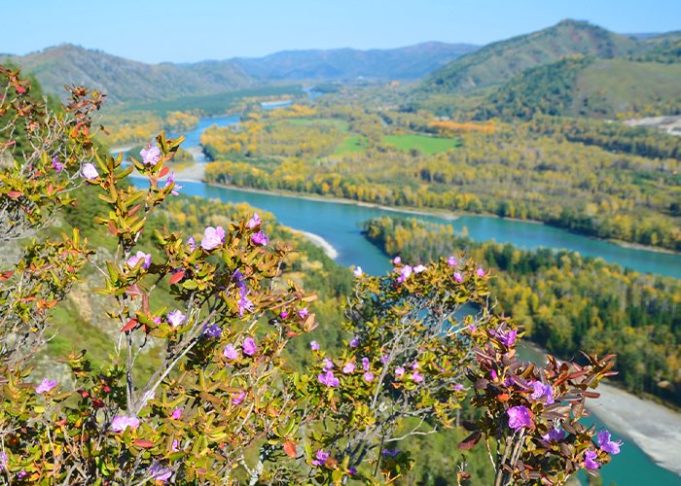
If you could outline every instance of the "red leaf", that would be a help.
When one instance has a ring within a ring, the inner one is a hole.
[[[7,272],[0,273],[0,282],[8,280],[12,276],[14,272],[12,271],[5,271]]]
[[[459,450],[469,450],[477,444],[481,437],[481,431],[476,431],[471,434],[458,445]]]
[[[284,451],[289,457],[294,458],[297,456],[297,450],[296,443],[290,440],[284,441],[283,448]]]
[[[161,178],[167,175],[169,171],[169,169],[167,166],[163,168],[159,174],[158,178],[159,177]]]
[[[12,199],[18,199],[23,193],[19,191],[10,191],[6,194]]]
[[[183,278],[185,274],[185,270],[181,270],[172,274],[172,275],[169,280],[169,284],[173,285],[174,284],[178,283]]]
[[[133,442],[133,446],[134,445],[141,448],[150,448],[154,446],[154,443],[148,440],[144,439],[137,439]]]
[[[120,330],[120,332],[127,332],[132,330],[138,325],[138,321],[137,320],[133,318],[128,321]]]

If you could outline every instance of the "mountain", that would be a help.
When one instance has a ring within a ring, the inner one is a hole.
[[[105,92],[112,102],[152,100],[196,94],[209,94],[252,86],[253,80],[237,66],[232,64],[225,64],[216,69],[209,75],[193,72],[191,68],[167,63],[153,65],[129,60],[96,50],[92,50],[68,44],[64,44],[20,57],[11,57],[10,60],[21,66],[25,70],[35,75],[47,92],[62,94],[64,84],[80,84]]]
[[[640,62],[626,58],[602,59],[577,55],[565,58],[557,62],[528,69],[513,78],[507,83],[488,96],[477,112],[476,118],[488,118],[492,117],[529,119],[536,114],[611,118],[620,113],[631,115],[656,115],[681,113],[681,63]]]
[[[251,59],[241,58],[234,61],[250,75],[261,80],[348,80],[360,77],[379,79],[417,79],[461,56],[475,51],[479,47],[469,44],[450,44],[438,42],[429,42],[401,48],[361,50],[349,49],[284,51],[260,58]]]
[[[509,79],[525,70],[536,66],[555,62],[566,56],[577,54],[608,58],[634,53],[638,47],[637,41],[629,37],[612,33],[602,28],[583,21],[565,20],[552,27],[536,32],[493,43],[453,61],[430,75],[423,83],[423,89],[428,91],[453,93],[502,84]]]
[[[188,96],[208,95],[280,81],[318,80],[331,81],[351,80],[360,76],[373,79],[415,79],[464,54],[474,51],[476,46],[465,44],[450,44],[431,42],[396,49],[374,50],[339,49],[329,50],[286,51],[259,58],[243,58],[182,64],[165,63],[148,64],[117,57],[98,50],[92,50],[69,44],[49,48],[23,56],[3,56],[36,76],[47,92],[63,95],[65,84],[81,84],[104,91],[112,103],[150,101]]]

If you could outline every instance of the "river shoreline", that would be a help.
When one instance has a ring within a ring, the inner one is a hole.
[[[317,246],[321,248],[327,256],[333,260],[336,260],[338,256],[338,252],[327,240],[320,236],[314,233],[293,229],[290,230],[294,232],[302,235],[312,243]]]

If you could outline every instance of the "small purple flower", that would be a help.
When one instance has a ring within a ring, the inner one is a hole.
[[[532,426],[532,413],[527,407],[520,405],[522,406],[515,406],[508,409],[507,413],[509,417],[508,424],[510,428],[516,431],[523,428],[528,428]]]
[[[372,382],[373,381],[375,377],[373,373],[369,371],[368,371],[363,374],[363,379],[368,383]]]
[[[220,327],[216,324],[212,323],[214,324],[206,324],[203,329],[202,333],[204,337],[209,338],[219,338],[221,335],[222,331]]]
[[[253,356],[257,351],[257,346],[255,340],[251,337],[246,337],[243,342],[242,347],[243,353],[248,356]]]
[[[260,217],[259,217],[258,213],[254,213],[254,214],[249,220],[246,225],[248,229],[254,229],[260,226],[262,222]]]
[[[454,385],[454,390],[457,391],[461,391],[465,390],[465,388],[463,384],[460,384],[458,383]]]
[[[610,454],[615,455],[619,454],[622,443],[621,441],[612,441],[610,432],[606,430],[601,430],[597,435],[597,441],[599,445],[600,449]]]
[[[357,266],[353,271],[353,273],[354,277],[358,278],[362,276],[363,275],[363,271],[361,267],[362,266]]]
[[[485,272],[483,268],[479,267],[478,267],[476,271],[476,275],[479,277],[483,277],[485,276]]]
[[[140,261],[143,262],[141,266],[145,270],[149,268],[151,264],[152,258],[150,254],[147,254],[139,250],[135,255],[130,256],[126,261],[127,265],[132,268],[136,267]]]
[[[363,357],[361,360],[363,370],[366,371],[368,371],[370,367],[370,361],[367,357]]]
[[[557,426],[550,428],[547,434],[542,435],[542,439],[547,442],[559,442],[565,438],[566,434],[564,430]]]
[[[168,480],[172,477],[172,470],[167,467],[163,466],[158,462],[154,462],[150,467],[148,471],[151,478],[156,481],[166,482]]]
[[[416,274],[418,274],[423,272],[428,268],[423,265],[419,264],[413,268],[413,272]]]
[[[4,469],[7,470],[8,460],[7,454],[4,452],[0,452],[0,469]]]
[[[259,246],[264,246],[268,244],[269,240],[269,239],[264,232],[260,231],[257,232],[251,235],[251,241],[254,245]]]
[[[145,148],[140,151],[140,155],[142,159],[143,164],[146,165],[155,166],[160,160],[161,156],[161,152],[159,148],[150,144],[148,144]]]
[[[28,472],[23,469],[17,473],[17,479],[22,480],[28,477]]]
[[[239,391],[241,392],[236,392],[232,393],[232,398],[231,403],[236,406],[240,405],[242,403],[246,396],[246,392],[244,391]]]
[[[418,371],[414,371],[411,375],[411,378],[415,383],[419,383],[423,382],[424,378],[422,374],[421,375]]]
[[[584,465],[587,470],[596,470],[601,466],[597,460],[597,452],[590,449],[585,451],[584,458]]]
[[[457,266],[458,264],[458,260],[453,256],[449,256],[447,260],[447,264],[450,266]]]
[[[342,371],[345,374],[350,374],[354,372],[356,367],[355,363],[353,362],[348,362],[343,366]]]
[[[357,471],[356,467],[352,466],[348,468],[348,474],[351,476],[353,476],[357,474]]]
[[[52,167],[55,171],[55,172],[60,173],[62,172],[64,168],[64,164],[60,162],[59,157],[55,155],[53,158],[51,163]]]
[[[309,343],[309,345],[311,350],[314,351],[318,351],[320,350],[320,346],[318,342],[315,340],[314,340]]]
[[[168,185],[174,184],[173,188],[171,191],[171,195],[176,196],[180,195],[179,194],[179,190],[181,190],[183,186],[180,185],[176,183],[175,178],[175,173],[171,172],[165,182],[164,187],[163,185],[164,188],[170,186]]]
[[[392,262],[394,265],[398,265],[401,264],[401,257],[399,256],[397,256],[393,258]]]
[[[411,266],[407,265],[406,265],[402,267],[401,268],[399,272],[399,277],[397,278],[397,282],[400,283],[404,283],[411,275],[413,270]]]
[[[254,308],[254,304],[247,296],[249,291],[245,287],[239,288],[239,299],[237,303],[238,311],[240,317],[243,317],[245,311],[251,312]]]
[[[178,452],[180,449],[180,444],[179,440],[176,439],[172,441],[171,447],[171,451],[174,452]]]
[[[223,228],[219,226],[215,227],[210,227],[210,226],[204,229],[204,236],[201,242],[201,246],[204,250],[208,251],[212,250],[216,248],[224,243],[225,236],[225,232]]]
[[[330,455],[331,454],[327,452],[322,449],[320,449],[316,451],[315,458],[312,462],[312,465],[318,467],[325,464],[328,459],[329,459]]]
[[[183,414],[183,408],[179,407],[174,409],[171,415],[171,418],[174,420],[180,420]]]
[[[279,315],[280,318],[283,319],[289,318],[288,317],[289,313],[287,312],[289,311],[281,311]]]
[[[389,355],[383,354],[380,358],[381,363],[385,365],[386,364],[388,363],[390,359]]]
[[[297,312],[297,313],[300,318],[304,319],[308,317],[309,315],[309,311],[306,307],[301,309]]]
[[[505,332],[501,330],[496,331],[496,335],[499,339],[505,346],[510,348],[514,345],[517,338],[517,330],[513,329]]]
[[[395,370],[395,375],[397,378],[401,378],[404,374],[405,372],[405,368],[401,366],[397,366]]]
[[[167,314],[168,322],[174,327],[178,327],[184,323],[186,319],[186,315],[177,309]]]
[[[123,432],[129,427],[134,430],[139,427],[140,422],[138,418],[133,416],[126,416],[122,415],[114,417],[111,423],[111,427],[112,431],[117,432]]]
[[[89,180],[93,180],[98,178],[99,176],[98,172],[94,165],[91,163],[85,163],[84,165],[83,163],[81,170],[81,174],[85,179]]]
[[[58,381],[45,378],[42,381],[35,389],[36,393],[39,394],[43,394],[49,392],[53,389],[58,385]]]
[[[333,371],[329,370],[318,375],[318,381],[328,387],[338,387],[340,382],[338,378],[335,377]]]
[[[458,272],[454,272],[453,276],[455,281],[458,283],[462,283],[464,280],[464,279],[461,273],[457,271]]]
[[[239,355],[239,354],[238,350],[231,344],[227,344],[229,345],[226,345],[223,351],[223,356],[229,360],[232,361],[238,359]]]
[[[533,388],[533,392],[530,397],[534,400],[538,400],[545,396],[546,402],[549,405],[554,403],[553,391],[551,385],[545,384],[539,381],[534,381],[530,383]]]
[[[399,449],[390,449],[386,448],[382,450],[382,455],[385,457],[389,457],[393,458],[397,456],[400,452]]]
[[[196,243],[194,238],[193,237],[189,237],[186,241],[186,243],[191,252],[192,251],[196,250]]]
[[[353,337],[349,343],[349,346],[353,348],[357,348],[358,347],[360,342],[359,337],[355,336],[356,337]]]
[[[334,368],[334,363],[328,358],[324,358],[323,361],[323,370],[326,371],[327,371]]]

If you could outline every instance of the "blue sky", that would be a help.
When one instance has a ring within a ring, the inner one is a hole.
[[[244,56],[258,56],[285,49],[353,47],[358,48],[379,48],[394,47],[432,40],[481,44],[540,29],[567,17],[587,20],[618,32],[654,32],[681,30],[681,0],[345,0],[341,1],[321,0],[76,0],[12,0],[0,4],[0,52],[22,54],[60,43],[69,42],[146,62],[174,61],[181,62]]]

